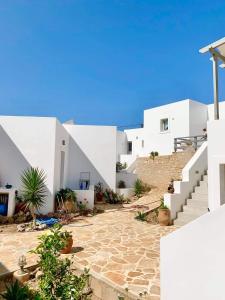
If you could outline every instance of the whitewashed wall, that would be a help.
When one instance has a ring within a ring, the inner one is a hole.
[[[220,119],[225,119],[225,101],[221,101],[220,103],[219,101],[219,111]],[[210,121],[214,120],[214,104],[210,104],[207,106],[208,110],[208,120]]]
[[[132,143],[132,155],[135,156],[141,156],[144,152],[144,147],[142,147],[142,141],[144,141],[144,132],[143,128],[138,128],[134,129],[130,129],[123,131],[125,132],[127,137],[127,141],[133,142]]]
[[[56,124],[55,143],[55,152],[54,173],[54,190],[55,194],[60,188],[65,188],[66,186],[66,179],[68,164],[68,160],[69,140],[69,135],[66,129],[61,124],[58,120],[56,120]],[[63,177],[64,179],[62,183],[60,182],[61,174],[61,152],[62,150],[65,154],[64,170],[63,174],[64,173]]]
[[[100,181],[104,184],[105,187],[109,187],[115,190],[116,184],[116,170],[117,148],[117,134],[116,127],[110,126],[96,126],[74,125],[70,125],[64,124],[65,129],[67,130],[70,136],[69,141],[68,171],[67,174],[66,185],[72,189],[78,189],[79,187],[80,172],[90,172],[90,184],[94,185]]]
[[[203,134],[203,129],[207,127],[208,109],[207,105],[206,105],[202,103],[190,100],[189,103],[189,126],[190,126],[189,130],[189,134],[190,136],[201,135]]]
[[[55,161],[55,149],[56,127],[56,118],[18,117],[2,116],[0,118],[0,182],[3,187],[7,183],[12,184],[14,188],[19,189],[21,185],[20,179],[22,172],[30,166],[39,168],[44,170],[47,176],[46,185],[48,192],[48,198],[44,206],[41,210],[41,212],[49,212],[53,210],[54,206],[54,189],[55,171],[54,167]]]
[[[127,144],[127,137],[126,133],[121,131],[117,131],[117,142],[116,146],[117,150],[116,149],[117,153],[117,161],[120,161],[120,156],[124,154],[127,154],[128,145]]]
[[[208,187],[209,207],[212,211],[220,206],[220,205],[225,203],[225,172],[224,168],[225,164],[225,142],[224,138],[225,126],[225,119],[223,120],[216,120],[208,122],[208,177]]]
[[[181,101],[146,110],[144,112],[144,127],[145,149],[145,153],[148,154],[152,151],[158,151],[160,155],[164,155],[171,154],[174,150],[174,138],[177,137],[189,136],[190,131],[189,108],[190,101],[188,100]],[[160,132],[160,120],[169,118],[169,127],[168,131],[164,132]]]
[[[225,236],[224,232],[225,224],[225,207],[224,205],[218,209],[199,218],[161,239],[160,254],[161,300],[225,300],[224,272],[225,268]]]

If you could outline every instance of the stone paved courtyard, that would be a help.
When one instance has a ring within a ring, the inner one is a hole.
[[[160,299],[159,246],[161,237],[175,230],[175,226],[163,227],[157,225],[153,225],[135,220],[133,211],[124,209],[122,210],[113,210],[91,217],[81,218],[76,222],[64,227],[66,229],[72,231],[74,240],[73,257],[74,264],[77,266],[90,268],[90,272],[107,282],[125,290],[127,288],[133,294],[139,295],[140,292],[146,292],[153,297],[149,298],[155,300]],[[0,274],[18,269],[17,264],[18,257],[22,254],[26,254],[29,266],[36,263],[36,257],[32,254],[26,252],[37,245],[37,238],[40,232],[33,232],[29,233],[0,233]]]

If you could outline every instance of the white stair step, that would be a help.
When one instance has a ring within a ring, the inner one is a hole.
[[[202,213],[205,213],[209,210],[205,207],[198,207],[190,205],[187,205],[183,206],[183,212],[189,214],[196,214],[198,215]]]
[[[175,220],[174,221],[174,225],[178,225],[181,226],[191,222],[192,221],[196,219],[196,216],[188,215],[181,215]]]
[[[208,191],[206,187],[202,186],[196,186],[194,192],[195,193],[206,195],[208,194]]]
[[[208,208],[208,201],[201,200],[189,199],[188,198],[187,203],[188,207],[189,205],[193,207],[204,208]]]
[[[202,194],[194,193],[191,195],[191,199],[197,201],[203,201],[208,202],[208,195],[206,194]]]
[[[205,189],[206,191],[208,187],[208,182],[206,181],[200,181],[200,187]]]

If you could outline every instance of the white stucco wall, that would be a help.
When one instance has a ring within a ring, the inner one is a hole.
[[[225,296],[224,272],[225,266],[225,237],[224,233],[225,223],[225,207],[224,205],[218,209],[199,218],[161,239],[160,254],[161,300],[224,300]]]
[[[206,105],[202,103],[190,100],[189,103],[189,134],[190,136],[203,135],[203,129],[207,127],[208,109],[207,105]]]
[[[70,125],[64,124],[65,129],[67,130],[70,136],[69,141],[68,171],[67,173],[66,186],[72,189],[78,189],[79,187],[80,172],[90,172],[90,184],[94,185],[100,181],[105,187],[109,187],[115,190],[116,184],[116,170],[117,148],[117,134],[116,127],[112,126],[96,126],[74,125]]]
[[[40,168],[38,169],[43,169],[47,177],[46,181],[46,185],[48,192],[48,197],[44,206],[40,211],[43,212],[49,212],[53,210],[54,206],[54,190],[55,170],[54,166],[55,162],[55,148],[56,126],[56,118],[23,117],[0,116],[0,138],[1,142],[0,147],[0,182],[3,187],[7,183],[12,184],[14,188],[19,189],[21,185],[20,179],[22,172],[30,166]]]
[[[158,151],[160,155],[164,155],[171,154],[174,150],[174,138],[177,137],[189,136],[190,131],[189,109],[190,100],[181,101],[146,110],[144,112],[144,129],[145,149],[145,153],[148,154],[152,151]],[[169,129],[165,132],[161,132],[160,127],[160,120],[168,118],[169,122]]]
[[[55,194],[60,188],[66,188],[66,179],[68,164],[68,160],[69,140],[69,135],[67,131],[57,119],[56,122],[55,143],[55,152],[54,173],[54,190]],[[62,171],[64,174],[62,175],[63,179],[61,183],[61,158],[62,160],[61,153],[63,151],[65,156],[64,167],[64,172]]]
[[[137,128],[135,129],[130,129],[123,131],[126,133],[127,139],[128,142],[132,142],[132,151],[131,155],[136,156],[138,155],[139,156],[143,155],[144,151],[144,147],[141,146],[143,145],[142,143],[144,140],[144,132],[143,128]]]
[[[219,115],[220,119],[225,119],[225,101],[220,101],[219,104]],[[210,104],[207,106],[208,110],[208,120],[210,121],[214,120],[214,104]]]
[[[219,120],[209,121],[207,126],[208,130],[208,186],[209,207],[212,211],[220,206],[220,205],[225,203],[225,173],[224,169],[225,163],[225,143],[224,138],[225,126],[225,119],[223,120]]]
[[[116,144],[117,158],[118,163],[120,160],[120,156],[124,154],[127,154],[127,147],[128,149],[127,140],[127,136],[125,132],[121,131],[117,131],[117,142]]]

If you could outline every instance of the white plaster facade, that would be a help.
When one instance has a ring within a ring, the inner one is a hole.
[[[123,138],[123,148],[126,152],[120,156],[120,162],[127,162],[128,166],[132,164],[137,157],[148,156],[153,151],[159,152],[159,155],[170,155],[174,150],[174,138],[203,135],[203,129],[207,127],[207,121],[212,120],[213,118],[213,104],[208,105],[200,102],[189,99],[184,100],[153,108],[144,110],[144,117],[143,128],[129,129],[124,131],[126,135]],[[225,120],[225,102],[220,102],[220,118]],[[132,151],[129,151],[128,143],[132,143]],[[167,122],[167,128],[163,128],[163,122]],[[127,148],[125,145],[127,142]]]
[[[12,185],[13,189],[20,190],[21,186],[21,175],[23,171],[29,167],[37,167],[44,170],[46,177],[47,199],[44,206],[40,210],[41,213],[46,213],[54,211],[54,201],[55,193],[61,188],[68,187],[74,190],[78,190],[81,173],[89,173],[90,183],[93,186],[99,182],[102,182],[105,188],[116,189],[116,164],[118,152],[117,141],[117,129],[113,126],[86,126],[70,124],[66,124],[62,125],[56,118],[1,116],[0,121],[0,187],[4,187],[7,183]],[[94,199],[89,201],[92,208]],[[79,200],[81,195],[79,192]]]

